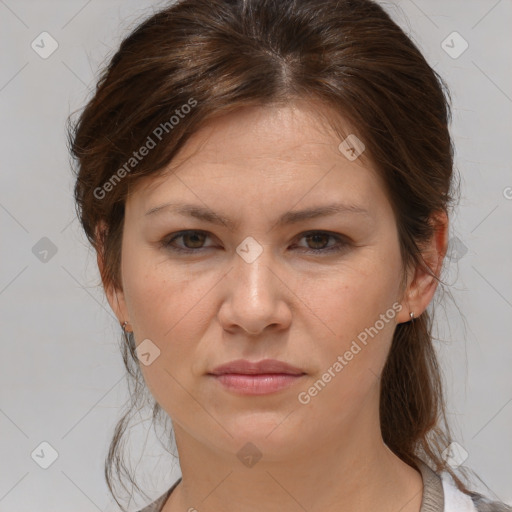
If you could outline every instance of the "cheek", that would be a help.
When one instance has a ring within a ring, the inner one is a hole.
[[[331,395],[333,400],[338,400],[342,395],[346,401],[360,400],[377,379],[381,372],[390,348],[393,334],[396,324],[396,317],[401,308],[399,301],[400,263],[398,247],[390,245],[373,250],[369,250],[350,266],[315,281],[314,286],[305,287],[310,283],[306,282],[299,292],[313,313],[308,321],[310,332],[319,332],[319,336],[315,336],[317,345],[323,348],[318,352],[320,372],[320,376],[330,368],[337,375],[327,387],[338,390]],[[344,369],[336,371],[333,366],[338,360],[339,355],[344,360],[340,363]]]
[[[314,319],[319,321],[319,325],[323,324],[326,335],[343,340],[356,336],[359,332],[372,325],[398,300],[399,294],[400,270],[399,261],[390,255],[386,258],[376,252],[367,255],[350,266],[341,267],[323,276],[315,276],[314,280],[305,279],[298,281],[297,295],[303,298]],[[395,263],[382,263],[388,260]]]
[[[164,263],[155,263],[153,254],[153,261],[148,257],[127,257],[125,261],[125,293],[127,305],[131,317],[137,345],[146,339],[151,340],[161,353],[150,365],[139,364],[145,382],[154,399],[170,414],[179,418],[190,404],[190,396],[183,391],[183,386],[188,380],[197,340],[201,338],[207,316],[200,306],[205,305],[204,297],[211,285],[187,277],[182,270]]]
[[[125,298],[134,329],[138,335],[136,340],[147,338],[154,339],[162,343],[167,339],[182,322],[186,323],[189,315],[194,315],[194,306],[200,302],[201,297],[205,295],[206,291],[199,280],[189,277],[184,266],[176,265],[171,265],[165,256],[165,252],[157,252],[153,249],[141,249],[127,239],[122,262],[123,279],[125,291]]]
[[[126,275],[125,282],[126,300],[132,322],[137,345],[145,339],[151,340],[161,352],[158,358],[149,366],[140,365],[146,382],[156,398],[162,394],[173,396],[182,392],[171,376],[175,377],[178,382],[186,382],[190,377],[190,369],[196,360],[201,361],[201,351],[203,347],[200,342],[212,321],[214,313],[211,302],[220,276],[214,272],[191,275],[184,265],[174,265],[149,253],[125,258]],[[171,394],[169,387],[175,390]]]

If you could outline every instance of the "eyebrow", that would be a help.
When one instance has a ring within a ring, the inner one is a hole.
[[[297,223],[306,220],[343,213],[348,214],[354,214],[370,216],[369,212],[365,209],[357,205],[352,204],[332,203],[333,204],[324,205],[301,210],[290,211],[282,215],[277,221],[277,225],[282,226]],[[145,214],[145,216],[150,216],[167,211],[170,211],[183,216],[190,216],[206,222],[218,225],[223,225],[233,230],[238,226],[238,222],[235,222],[228,218],[205,207],[189,204],[164,203],[149,210]]]

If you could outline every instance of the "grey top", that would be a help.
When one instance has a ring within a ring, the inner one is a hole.
[[[439,475],[423,462],[418,461],[418,469],[421,473],[423,481],[423,495],[420,510],[420,512],[444,512],[444,495],[442,481]],[[492,501],[477,493],[471,493],[470,496],[478,512],[512,512],[512,508],[500,502]],[[172,492],[181,481],[180,477],[170,489],[157,499],[139,512],[160,512]]]

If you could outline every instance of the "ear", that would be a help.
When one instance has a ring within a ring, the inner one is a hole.
[[[104,273],[105,265],[103,252],[104,248],[103,243],[105,233],[109,230],[105,222],[102,220],[96,225],[95,232],[95,236],[97,243],[97,262],[106,296],[111,308],[115,314],[121,326],[126,321],[130,323],[123,290],[115,287],[114,283],[108,282]],[[129,332],[131,330],[128,325],[125,331]]]
[[[411,320],[410,313],[413,312],[415,318],[419,317],[427,308],[432,299],[437,288],[438,282],[436,278],[439,278],[443,261],[447,251],[448,241],[448,217],[445,211],[439,211],[432,215],[430,220],[434,228],[434,233],[430,241],[420,248],[423,259],[425,263],[429,268],[431,272],[419,265],[411,269],[408,276],[408,283],[404,293],[402,302],[403,308],[397,316],[397,323],[407,322]]]

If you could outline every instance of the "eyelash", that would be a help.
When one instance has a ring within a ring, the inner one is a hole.
[[[300,239],[317,235],[325,235],[338,241],[337,245],[321,249],[307,249],[300,251],[306,254],[312,254],[316,255],[340,252],[350,244],[345,238],[326,231],[309,231],[301,234]],[[174,234],[161,241],[161,246],[166,249],[178,253],[196,253],[211,247],[202,247],[194,249],[184,248],[170,245],[176,240],[186,235],[200,234],[209,236],[209,233],[201,230],[186,230]]]

